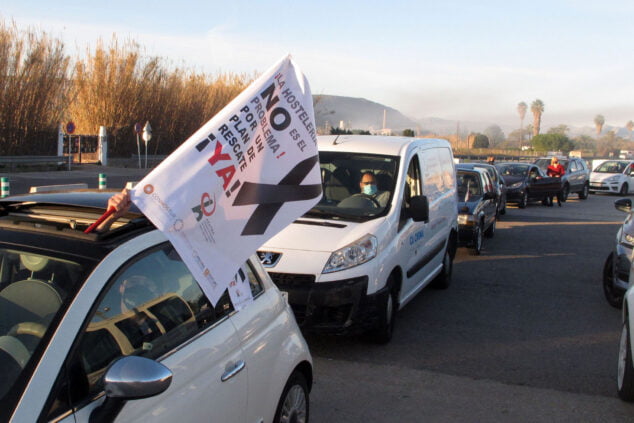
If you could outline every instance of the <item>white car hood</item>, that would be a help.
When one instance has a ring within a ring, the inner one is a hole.
[[[385,218],[380,218],[361,223],[344,221],[321,220],[302,218],[288,226],[258,249],[264,251],[300,250],[311,251],[332,252],[355,241],[368,233],[374,234]]]
[[[590,176],[590,181],[595,182],[603,182],[608,179],[616,176],[620,178],[624,175],[620,173],[598,173],[592,172]]]

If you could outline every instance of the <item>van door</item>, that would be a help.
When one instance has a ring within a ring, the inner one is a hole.
[[[433,266],[432,261],[435,255],[429,246],[433,243],[434,231],[429,222],[415,222],[409,217],[408,210],[410,197],[424,195],[423,188],[423,179],[421,169],[421,161],[418,154],[414,154],[408,164],[406,177],[404,183],[399,225],[400,252],[404,269],[403,288],[401,294],[401,299],[405,299],[416,292]]]

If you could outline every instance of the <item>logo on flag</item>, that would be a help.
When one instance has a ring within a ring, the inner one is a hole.
[[[252,298],[242,265],[262,244],[317,203],[322,195],[312,97],[307,80],[289,56],[284,58],[255,81],[251,85],[179,147],[131,191],[131,198],[139,208],[171,241],[213,305],[228,288],[235,307],[239,308],[249,303]]]

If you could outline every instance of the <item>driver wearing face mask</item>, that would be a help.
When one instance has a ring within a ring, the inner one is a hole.
[[[360,184],[361,193],[371,197],[375,199],[379,203],[381,207],[385,207],[389,199],[389,191],[378,191],[376,180],[376,178],[373,172],[365,172],[362,176]]]

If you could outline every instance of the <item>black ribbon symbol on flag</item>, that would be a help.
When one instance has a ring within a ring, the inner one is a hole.
[[[237,206],[259,204],[242,231],[241,235],[260,235],[264,233],[272,220],[283,204],[287,202],[309,200],[321,195],[322,191],[322,184],[299,185],[318,161],[318,156],[316,155],[299,162],[277,185],[245,182],[240,189],[232,205]]]

